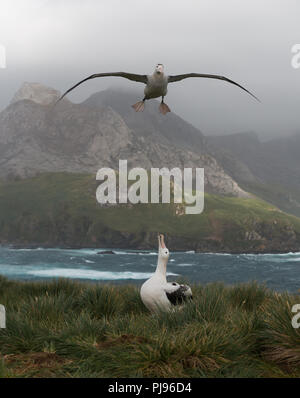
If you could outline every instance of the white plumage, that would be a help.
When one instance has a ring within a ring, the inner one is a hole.
[[[166,247],[164,241],[164,236],[159,234],[158,237],[158,261],[156,270],[152,277],[143,284],[140,291],[141,298],[146,307],[152,312],[163,310],[171,310],[174,305],[182,304],[187,299],[192,297],[192,292],[190,287],[186,285],[181,285],[175,282],[167,282],[166,277],[166,271],[169,255],[169,251]]]

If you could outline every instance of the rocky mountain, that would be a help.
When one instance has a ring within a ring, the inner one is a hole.
[[[205,143],[205,137],[200,131],[190,124],[173,113],[169,113],[167,117],[162,115],[158,112],[159,101],[147,101],[145,107],[145,111],[141,113],[137,113],[132,110],[131,105],[139,99],[141,94],[140,92],[130,92],[111,89],[96,93],[89,97],[82,105],[92,108],[104,108],[111,107],[122,117],[128,127],[138,135],[146,138],[150,138],[162,142],[166,145],[173,144],[180,148],[184,148],[197,153],[206,153],[207,149]]]
[[[255,133],[243,133],[219,137],[207,137],[207,141],[209,145],[210,151],[222,166],[226,172],[240,184],[243,188],[252,192],[274,204],[284,210],[296,215],[300,216],[300,134],[296,134],[280,138],[273,139],[266,142],[261,142]]]
[[[158,101],[148,102],[146,112],[137,115],[129,105],[137,101],[135,94],[111,90],[95,94],[81,104],[74,104],[68,100],[64,100],[54,106],[55,101],[59,95],[59,91],[34,83],[25,83],[16,94],[11,103],[0,115],[0,178],[11,179],[30,177],[42,172],[87,172],[96,174],[97,170],[102,167],[118,168],[119,159],[127,159],[129,167],[142,167],[148,169],[152,167],[204,167],[206,188],[207,192],[243,197],[248,195],[224,170],[213,156],[207,152],[204,136],[201,132],[174,114],[170,114],[166,117],[158,113]]]
[[[291,194],[287,187],[292,184],[294,193],[298,174],[297,164],[297,139],[279,142],[262,143],[252,134],[209,138],[173,113],[163,116],[158,111],[159,102],[153,101],[147,102],[144,113],[135,113],[130,106],[139,99],[139,94],[110,90],[94,94],[81,104],[75,104],[66,99],[54,106],[60,92],[36,83],[26,83],[16,94],[8,107],[0,113],[0,244],[17,244],[23,246],[108,247],[152,248],[157,231],[164,231],[169,237],[170,245],[178,250],[188,249],[207,252],[279,252],[300,251],[300,219],[284,212],[246,192],[252,192],[272,203],[279,202],[282,194],[281,209],[287,203],[286,196]],[[206,190],[204,211],[200,214],[185,217],[180,204],[141,204],[125,206],[100,206],[95,197],[98,183],[95,179],[96,171],[102,167],[118,168],[119,159],[127,159],[129,168],[138,166],[148,169],[152,167],[204,167]]]
[[[28,99],[36,102],[42,105],[46,105],[53,104],[60,96],[60,92],[52,88],[44,86],[39,83],[35,83],[25,82],[21,87],[15,94],[10,103],[14,103],[21,100]]]

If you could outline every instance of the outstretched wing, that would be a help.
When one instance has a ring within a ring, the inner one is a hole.
[[[191,73],[187,73],[189,74],[185,74],[170,76],[168,78],[168,82],[170,83],[179,81],[188,78],[197,77],[204,78],[208,78],[222,80],[237,86],[248,93],[258,101],[261,102],[258,98],[245,88],[239,84],[223,76],[217,75],[207,74]]]
[[[114,72],[110,73],[102,73],[94,74],[84,79],[73,86],[64,93],[56,102],[56,103],[60,101],[63,98],[71,91],[81,84],[88,80],[100,77],[107,77],[111,76],[118,77],[122,77],[130,80],[147,84],[147,75],[131,74],[132,73],[120,72]]]

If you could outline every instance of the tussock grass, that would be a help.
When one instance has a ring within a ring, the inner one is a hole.
[[[286,294],[280,295],[276,294],[273,300],[269,300],[264,304],[263,308],[266,318],[266,327],[264,331],[264,341],[263,339],[264,353],[265,357],[277,364],[282,365],[287,369],[292,371],[296,368],[300,368],[300,328],[296,329],[292,328],[289,321],[291,317],[291,309],[294,304],[299,302],[299,296],[291,296]],[[275,309],[280,307],[280,311]]]
[[[194,299],[179,310],[154,316],[147,311],[140,300],[138,287],[129,285],[89,284],[60,279],[47,282],[16,282],[0,277],[0,303],[6,305],[7,317],[7,328],[0,330],[0,377],[300,377],[300,329],[294,329],[291,322],[294,315],[291,311],[293,305],[300,303],[300,295],[278,294],[256,283],[227,286],[220,283],[192,286]]]

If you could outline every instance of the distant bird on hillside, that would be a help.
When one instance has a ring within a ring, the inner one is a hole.
[[[141,298],[146,307],[152,312],[156,312],[162,310],[171,310],[173,306],[182,304],[187,300],[192,298],[192,292],[190,287],[186,285],[175,283],[177,282],[167,282],[166,277],[166,271],[169,255],[169,251],[166,247],[164,241],[164,236],[160,234],[158,236],[158,261],[156,270],[152,277],[143,284],[140,291]]]
[[[144,91],[144,99],[131,106],[138,112],[143,111],[145,106],[145,101],[154,98],[162,97],[161,103],[158,110],[164,115],[170,111],[170,109],[166,103],[164,103],[164,97],[166,96],[168,83],[176,82],[187,78],[196,77],[216,79],[223,80],[239,87],[248,93],[257,100],[259,101],[259,99],[246,89],[237,83],[223,76],[208,74],[191,73],[169,76],[164,74],[164,66],[161,64],[157,64],[154,73],[151,75],[142,75],[123,72],[114,72],[93,74],[79,82],[69,89],[59,98],[57,102],[61,100],[66,95],[75,88],[84,82],[88,80],[100,77],[106,77],[111,76],[122,77],[134,81],[146,84]]]

